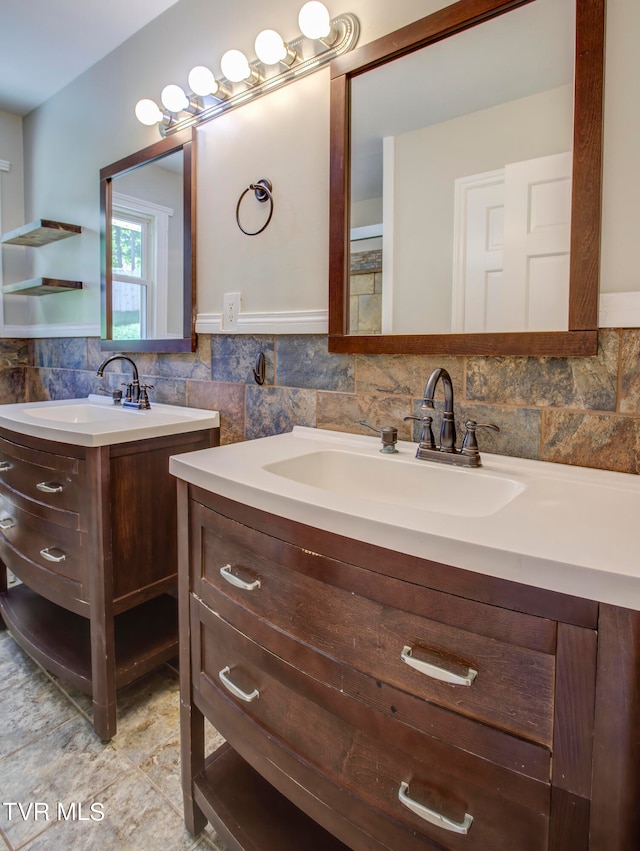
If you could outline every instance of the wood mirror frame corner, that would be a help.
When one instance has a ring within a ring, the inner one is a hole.
[[[163,139],[102,169],[100,173],[101,253],[101,349],[107,351],[148,352],[183,352],[196,350],[195,315],[195,245],[196,241],[195,212],[196,185],[195,180],[195,131],[191,127]],[[165,339],[152,338],[128,340],[112,340],[112,312],[111,289],[112,276],[111,255],[112,183],[113,179],[161,158],[181,151],[183,155],[183,183],[182,202],[183,224],[183,256],[182,260],[183,282],[182,305],[183,309],[182,336]]]
[[[567,331],[454,334],[389,334],[350,335],[348,331],[350,178],[350,84],[353,77],[536,0],[460,0],[436,12],[333,61],[331,65],[330,120],[330,221],[329,296],[329,351],[337,353],[477,355],[592,356],[597,353],[601,203],[604,41],[605,0],[576,0],[575,74],[574,79],[573,165],[571,211],[569,309]]]

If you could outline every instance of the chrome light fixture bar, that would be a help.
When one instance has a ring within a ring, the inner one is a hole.
[[[143,99],[136,104],[135,114],[141,122],[148,125],[157,124],[161,135],[165,137],[189,127],[197,125],[270,92],[319,69],[338,56],[354,48],[359,36],[360,26],[357,17],[348,12],[331,19],[324,4],[313,0],[302,7],[299,18],[299,24],[302,34],[294,40],[285,43],[274,30],[263,31],[256,40],[256,52],[262,57],[249,62],[240,51],[232,50],[225,52],[222,63],[224,76],[218,79],[205,66],[198,66],[189,73],[190,88],[198,87],[198,92],[187,93],[176,85],[164,86],[161,108],[153,100]],[[203,79],[207,94],[201,87]]]

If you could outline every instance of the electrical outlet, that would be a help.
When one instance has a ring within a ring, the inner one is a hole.
[[[224,330],[231,330],[237,328],[241,305],[241,293],[226,293],[223,297],[223,307],[222,326]]]

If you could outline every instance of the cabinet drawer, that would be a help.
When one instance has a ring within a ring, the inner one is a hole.
[[[10,570],[28,585],[43,596],[83,614],[88,600],[88,578],[85,539],[82,533],[46,521],[14,506],[0,498],[0,556]]]
[[[0,439],[0,490],[13,497],[18,503],[21,499],[65,512],[79,513],[83,503],[83,482],[84,464],[79,459],[38,450]],[[64,525],[71,525],[71,520]]]
[[[505,770],[364,708],[335,690],[315,702],[308,699],[305,674],[256,644],[196,600],[191,601],[193,677],[196,696],[207,716],[233,746],[244,737],[243,725],[256,726],[285,746],[304,762],[350,793],[342,796],[343,817],[375,821],[382,812],[385,823],[379,825],[386,844],[395,851],[423,849],[426,837],[454,851],[465,848],[487,851],[540,851],[547,846],[549,786]],[[230,703],[243,713],[229,723]],[[466,834],[456,832],[467,822],[466,815],[473,817]],[[352,796],[369,811],[364,819],[361,806],[354,809]],[[453,824],[432,824],[439,815]]]
[[[319,557],[202,509],[194,521],[205,526],[191,532],[202,551],[192,555],[199,572],[191,577],[194,592],[223,617],[257,639],[256,630],[261,620],[324,654],[389,685],[550,748],[553,734],[554,644],[540,640],[533,648],[516,644],[397,608],[394,596],[428,597],[429,590],[397,580],[389,588],[385,603],[349,589],[349,578],[357,569],[334,560],[331,568],[335,576],[339,571],[341,588],[315,578],[307,563]],[[478,606],[488,625],[500,610],[440,594],[462,623],[470,623],[470,610],[478,624]],[[540,618],[545,636],[549,626]]]

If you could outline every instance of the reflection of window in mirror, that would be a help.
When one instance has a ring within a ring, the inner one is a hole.
[[[166,307],[168,296],[169,236],[169,220],[174,210],[133,198],[114,193],[112,200],[112,309],[113,339],[120,340],[166,337],[171,336],[167,325],[168,319]]]

